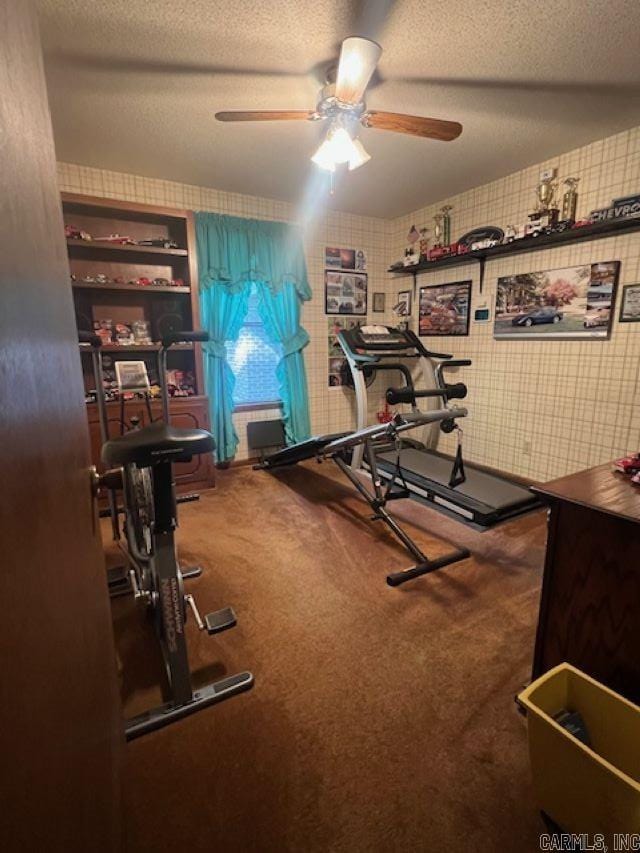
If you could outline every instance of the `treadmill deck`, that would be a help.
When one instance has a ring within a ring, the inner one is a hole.
[[[466,481],[452,490],[448,485],[453,463],[452,457],[434,451],[405,447],[400,450],[400,467],[408,486],[416,498],[438,504],[470,521],[485,527],[540,506],[539,499],[526,488],[499,476],[491,474],[465,462]],[[375,453],[380,474],[388,479],[395,473],[397,454],[395,450]]]

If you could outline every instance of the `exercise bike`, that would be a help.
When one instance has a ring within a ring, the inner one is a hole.
[[[96,396],[103,443],[102,460],[108,468],[103,475],[96,475],[96,487],[108,489],[114,536],[127,560],[129,587],[135,598],[145,602],[152,618],[165,663],[168,688],[167,702],[125,721],[125,734],[128,741],[253,687],[253,677],[250,672],[241,672],[196,689],[192,685],[185,628],[189,609],[199,630],[206,630],[211,636],[236,625],[236,617],[230,606],[201,617],[193,595],[184,591],[184,579],[200,574],[199,568],[183,573],[177,559],[174,536],[177,525],[177,505],[172,467],[173,463],[189,461],[195,455],[214,452],[215,444],[212,434],[202,429],[179,429],[170,425],[166,369],[167,353],[172,345],[208,340],[207,332],[193,331],[172,333],[164,336],[158,354],[158,378],[161,391],[163,418],[140,428],[136,423],[129,431],[111,439],[109,434],[102,365],[101,338],[95,334],[80,332],[80,343],[91,347],[96,389]],[[117,490],[122,492],[124,523],[120,526]]]

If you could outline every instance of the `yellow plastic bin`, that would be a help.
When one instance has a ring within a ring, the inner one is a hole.
[[[527,714],[530,757],[534,787],[539,806],[562,830],[573,833],[640,833],[640,708],[567,663],[563,663],[544,674],[523,691],[518,697]],[[584,744],[555,721],[553,716],[564,709],[578,712],[584,721],[590,740],[590,747]]]

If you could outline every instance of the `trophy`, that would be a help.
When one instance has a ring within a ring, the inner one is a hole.
[[[453,209],[451,205],[445,205],[441,208],[442,214],[442,221],[443,229],[442,240],[444,245],[446,246],[450,245],[451,239],[450,240],[451,223],[449,213],[449,211]]]
[[[420,257],[426,259],[428,256],[429,243],[428,236],[428,229],[424,227],[420,229],[420,234],[419,251]]]
[[[545,215],[549,217],[550,221],[557,219],[558,211],[552,205],[557,187],[557,184],[553,182],[553,177],[541,179],[536,188],[536,197],[538,205],[535,218],[540,218]]]
[[[434,227],[433,231],[434,237],[434,247],[438,247],[442,246],[443,228],[443,213],[438,213],[434,215]]]
[[[577,196],[576,187],[580,179],[575,177],[569,177],[564,181],[564,185],[568,187],[563,196],[562,213],[562,220],[570,220],[575,221],[576,217],[577,201]]]

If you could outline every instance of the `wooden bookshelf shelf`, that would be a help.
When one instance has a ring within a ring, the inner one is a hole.
[[[143,255],[147,257],[167,256],[171,256],[184,258],[188,256],[188,250],[146,246],[113,243],[97,241],[92,241],[77,239],[67,239],[67,244],[70,254],[79,250],[91,254],[106,253],[109,255],[114,255],[118,253]]]
[[[170,293],[191,294],[191,288],[186,286],[152,285],[145,286],[134,284],[112,282],[108,284],[102,284],[98,282],[92,282],[74,281],[71,286],[76,289],[88,290],[115,291],[138,291],[145,294],[152,293]]]
[[[155,343],[151,344],[133,344],[129,345],[111,344],[106,344],[101,347],[101,351],[109,353],[122,352],[158,352],[161,346],[160,343]],[[176,351],[188,351],[193,349],[193,344],[189,343],[171,345],[171,352]],[[80,345],[83,352],[90,351],[84,345]]]

